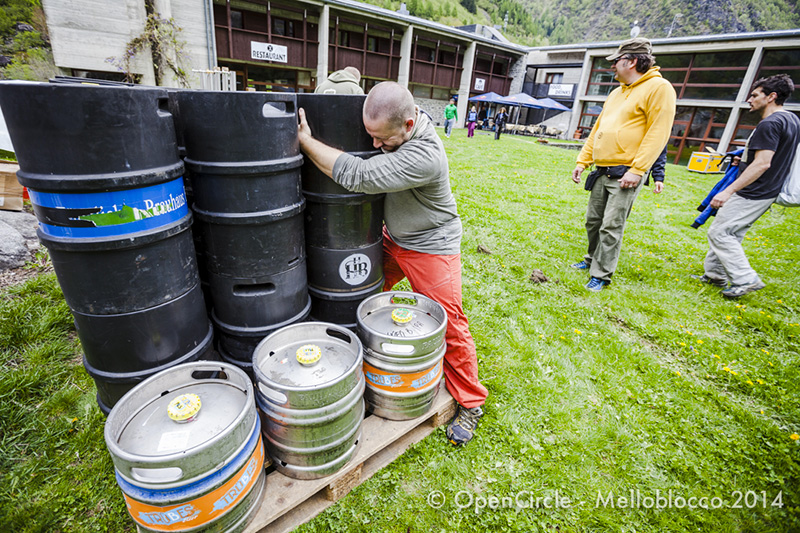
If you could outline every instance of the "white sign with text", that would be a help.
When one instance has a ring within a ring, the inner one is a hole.
[[[283,63],[287,63],[288,53],[287,47],[273,44],[251,41],[251,59],[274,61]]]

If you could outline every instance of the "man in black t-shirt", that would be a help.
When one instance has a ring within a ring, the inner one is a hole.
[[[794,114],[783,109],[783,103],[794,90],[794,84],[788,75],[781,74],[758,80],[754,83],[748,101],[751,112],[760,114],[762,119],[748,140],[743,154],[737,179],[712,199],[710,205],[719,210],[708,232],[709,250],[705,259],[703,275],[694,277],[706,283],[722,287],[731,286],[721,292],[727,298],[737,298],[766,286],[750,265],[741,244],[748,230],[769,208],[781,191],[784,181],[790,170],[800,138],[800,119]]]

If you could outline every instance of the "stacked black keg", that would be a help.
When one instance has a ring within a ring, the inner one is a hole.
[[[38,236],[50,253],[56,274],[72,313],[84,353],[84,366],[97,385],[99,406],[106,413],[133,386],[160,371],[206,356],[212,347],[212,331],[204,305],[190,228],[193,220],[186,201],[182,178],[184,167],[178,156],[173,122],[169,109],[166,89],[13,82],[0,84],[0,102],[20,166],[18,179],[28,189],[39,224]]]
[[[307,159],[302,168],[303,194],[308,202],[305,215],[306,249],[309,261],[308,288],[312,303],[311,315],[314,320],[339,324],[356,331],[356,309],[364,299],[381,291],[383,283],[383,194],[373,195],[350,192],[337,184]],[[367,133],[362,122],[362,110],[366,96],[360,95],[297,94],[298,107],[304,108],[313,137],[328,145],[365,159],[380,153],[374,150],[371,137]]]
[[[170,94],[175,99],[176,121],[186,149],[185,164],[192,184],[193,208],[199,226],[200,256],[206,270],[212,309],[211,316],[218,335],[217,347],[221,357],[252,374],[252,353],[257,343],[273,331],[307,318],[310,308],[307,286],[306,262],[302,214],[306,204],[300,192],[300,168],[303,162],[297,136],[296,98],[295,94],[197,91],[177,91]]]

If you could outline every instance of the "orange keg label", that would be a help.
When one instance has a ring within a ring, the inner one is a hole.
[[[257,481],[264,466],[264,454],[261,436],[259,435],[258,443],[254,452],[244,466],[226,483],[213,491],[198,498],[175,505],[153,506],[133,499],[123,492],[130,515],[138,524],[151,530],[168,532],[173,531],[180,531],[205,525],[226,513],[239,499],[248,494]]]
[[[366,362],[363,363],[363,367],[366,378],[372,387],[385,391],[396,392],[416,392],[433,382],[441,379],[443,369],[441,359],[437,364],[430,368],[414,373],[389,373],[373,366]]]

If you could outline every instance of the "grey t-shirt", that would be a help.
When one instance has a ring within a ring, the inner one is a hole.
[[[444,148],[428,117],[418,111],[417,120],[409,139],[393,152],[386,152],[365,160],[345,153],[338,157],[333,168],[333,180],[350,191],[371,194],[386,193],[384,204],[384,218],[387,229],[392,239],[401,247],[420,252],[438,255],[451,255],[460,253],[462,226],[450,185],[448,164]]]

